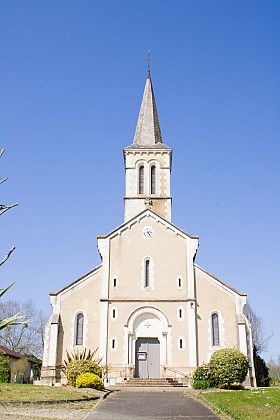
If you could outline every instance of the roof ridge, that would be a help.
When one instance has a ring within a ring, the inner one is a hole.
[[[236,289],[223,281],[211,273],[200,266],[198,264],[194,263],[194,266],[201,270],[202,271],[206,274],[213,278],[223,285],[225,286],[239,295],[243,296],[247,296],[247,294],[245,293],[240,292]]]
[[[49,294],[51,296],[55,296],[59,294],[75,284],[80,281],[84,279],[91,274],[92,274],[99,269],[102,268],[103,264],[102,262],[88,272],[79,277],[56,292],[51,291]]]

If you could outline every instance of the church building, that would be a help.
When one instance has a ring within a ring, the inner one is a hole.
[[[124,209],[124,222],[106,235],[97,238],[101,264],[57,292],[50,292],[50,302],[52,306],[52,314],[46,326],[42,375],[41,382],[46,384],[65,383],[66,379],[60,368],[67,352],[88,349],[94,350],[98,348],[97,355],[102,358],[102,365],[109,367],[107,382],[111,384],[120,383],[131,378],[159,378],[174,377],[189,380],[196,367],[208,362],[215,351],[224,348],[237,348],[249,358],[250,370],[247,382],[251,385],[255,384],[252,351],[252,341],[250,325],[243,312],[247,294],[242,294],[195,263],[198,246],[198,237],[191,235],[172,223],[172,201],[170,187],[170,178],[172,162],[172,149],[163,142],[151,79],[149,70],[133,142],[124,148],[125,186]]]

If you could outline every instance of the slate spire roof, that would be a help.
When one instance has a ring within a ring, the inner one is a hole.
[[[148,72],[144,92],[137,123],[136,130],[133,143],[135,145],[144,146],[148,147],[163,143],[161,133],[158,116],[152,84],[151,76],[149,70]]]

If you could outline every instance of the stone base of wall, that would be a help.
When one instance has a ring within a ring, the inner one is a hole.
[[[192,382],[192,376],[195,368],[188,368],[180,366],[160,366],[160,378],[174,378],[178,379],[186,385],[191,386]],[[116,384],[124,382],[128,379],[134,377],[134,371],[135,373],[134,365],[111,365],[109,369],[107,374],[103,378],[107,383]],[[52,366],[46,366],[42,367],[41,374],[40,385],[45,385],[54,386],[67,384],[67,380],[60,368]]]
[[[245,383],[244,381],[245,386],[253,387],[257,387],[255,375],[254,377],[254,371],[250,366],[249,368],[248,374],[245,381]]]
[[[66,383],[63,380],[61,369],[56,367],[50,366],[45,366],[47,367],[42,367],[41,372],[40,384],[42,385],[46,385],[53,386],[60,383]]]
[[[196,368],[192,368],[179,366],[160,366],[160,378],[173,378],[180,379],[180,381],[186,384],[191,385],[192,381],[192,377],[193,373]],[[111,383],[121,383],[126,380],[134,377],[135,370],[134,365],[110,365],[110,368],[108,372],[104,377]]]

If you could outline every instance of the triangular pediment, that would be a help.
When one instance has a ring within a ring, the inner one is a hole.
[[[160,223],[170,230],[174,231],[174,233],[183,237],[193,239],[198,239],[198,236],[193,236],[182,230],[172,223],[168,221],[158,214],[153,211],[149,209],[145,209],[145,210],[116,228],[110,232],[106,235],[102,236],[98,236],[98,239],[112,238],[117,235],[119,235],[126,231],[131,229],[133,225],[138,223],[146,218],[153,218],[156,222]]]

